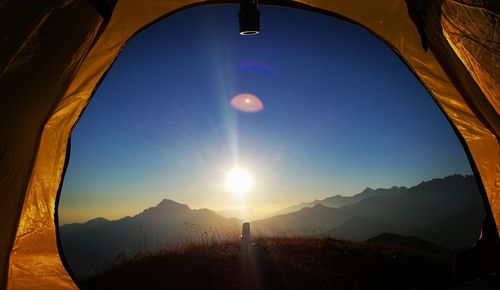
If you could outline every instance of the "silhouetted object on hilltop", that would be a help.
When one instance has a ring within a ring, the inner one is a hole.
[[[243,255],[246,256],[250,255],[249,254],[251,242],[250,231],[250,223],[248,222],[244,222],[242,226],[241,241],[241,246],[240,244],[242,256]]]

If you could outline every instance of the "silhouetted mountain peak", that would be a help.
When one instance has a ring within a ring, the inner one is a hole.
[[[308,207],[302,208],[302,209],[298,211],[305,215],[309,215],[312,214],[312,215],[325,213],[330,211],[334,209],[333,208],[326,206],[320,203],[318,203]]]
[[[84,224],[73,224],[61,226],[60,231],[61,238],[65,253],[71,252],[71,256],[66,255],[73,271],[84,273],[90,273],[96,270],[101,260],[111,261],[118,256],[125,255],[132,257],[137,253],[160,249],[164,246],[177,245],[185,241],[189,243],[197,243],[201,237],[221,240],[227,237],[234,237],[233,233],[237,233],[242,223],[237,220],[224,218],[205,208],[192,210],[187,205],[168,199],[163,199],[162,201],[136,215],[111,221],[100,218],[91,220]]]
[[[189,208],[186,204],[182,204],[170,199],[164,199],[156,206],[159,207],[184,207],[189,209]]]
[[[154,207],[151,207],[143,211],[145,212],[142,213],[176,213],[189,211],[191,209],[186,204],[182,204],[172,200],[168,199],[164,199]]]
[[[320,203],[315,204],[312,208],[317,210],[319,209],[323,209],[328,208],[328,207]]]
[[[441,192],[458,196],[468,195],[469,192],[473,191],[477,188],[477,184],[475,179],[473,175],[466,175],[455,174],[442,178],[435,178],[428,181],[424,181],[413,187],[409,191],[414,194],[435,194]]]
[[[313,200],[315,201],[309,202],[301,202],[299,205],[303,207],[311,207],[311,205],[317,203],[321,201],[317,199]]]
[[[441,178],[434,178],[430,180],[424,181],[420,184],[432,183],[439,182],[451,182],[456,181],[454,182],[461,181],[468,179],[472,177],[472,175],[466,175],[464,176],[460,174],[454,174]]]
[[[105,218],[99,217],[97,218],[96,218],[89,220],[83,224],[87,225],[98,225],[104,223],[109,222],[109,220]]]
[[[404,186],[400,187],[396,186],[392,186],[391,188],[381,188],[373,189],[370,187],[366,187],[362,192],[355,195],[353,197],[359,201],[365,198],[383,195],[394,195],[399,194],[404,192],[408,189]]]

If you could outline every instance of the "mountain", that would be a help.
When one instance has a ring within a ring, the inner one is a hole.
[[[365,188],[362,192],[351,196],[336,195],[320,200],[316,200],[309,202],[304,202],[286,208],[276,212],[276,215],[280,215],[289,213],[297,211],[303,208],[312,207],[317,204],[320,204],[329,207],[338,208],[349,204],[356,203],[367,198],[378,196],[395,195],[405,192],[408,189],[405,187],[400,187],[395,186],[386,189],[382,188],[377,189],[373,189],[369,187]]]
[[[475,206],[467,210],[440,220],[439,221],[424,229],[420,228],[415,228],[409,231],[407,235],[418,236],[426,240],[433,241],[450,249],[459,249],[464,248],[464,245],[472,245],[477,241],[480,234],[480,226],[484,218],[484,212],[482,207]]]
[[[271,218],[251,222],[252,230],[261,234],[273,236],[274,235],[310,235],[319,234],[344,223],[351,217],[350,213],[346,212],[341,209],[331,208],[325,206],[321,204],[317,204],[310,208],[307,207],[293,213],[275,216]]]
[[[66,235],[70,234],[77,233],[84,230],[89,230],[93,228],[109,222],[110,221],[104,218],[100,217],[98,218],[92,219],[84,223],[83,224],[79,223],[66,224],[60,227],[60,231],[61,229],[65,229],[63,230]]]
[[[482,211],[482,202],[475,178],[471,176],[452,175],[444,178],[438,178],[427,181],[410,188],[402,194],[391,196],[381,196],[363,200],[355,204],[346,205],[343,209],[347,210],[354,215],[380,219],[393,223],[398,223],[406,225],[414,225],[415,227],[426,228],[447,217],[460,214],[473,208],[477,208]]]
[[[149,208],[135,216],[112,221],[101,218],[91,220],[83,224],[70,224],[61,226],[59,232],[63,253],[72,270],[79,275],[94,272],[103,266],[108,265],[116,258],[120,256],[132,256],[138,253],[158,250],[166,246],[177,246],[184,242],[206,242],[210,240],[227,238],[230,234],[232,238],[239,233],[241,222],[236,219],[230,219],[224,218],[207,209],[190,209],[187,205],[178,203],[164,198],[157,206]]]
[[[352,197],[333,196],[292,212],[251,222],[252,236],[298,236],[329,237],[353,240],[366,240],[383,233],[389,233],[421,239],[452,250],[470,247],[478,238],[484,214],[481,197],[474,176],[453,175],[424,182],[410,188],[394,187],[387,189],[367,189]],[[186,243],[207,243],[214,240],[237,240],[241,229],[241,221],[234,218],[226,218],[208,209],[191,209],[188,205],[165,199],[156,206],[149,208],[134,216],[111,221],[103,218],[94,219],[82,224],[72,224],[64,225],[59,228],[60,241],[64,256],[73,272],[79,276],[95,272],[125,257],[133,256],[138,253],[158,251],[167,247],[179,247]]]
[[[406,232],[405,224],[392,222],[380,217],[369,217],[354,215],[352,217],[342,224],[331,228],[323,233],[321,234],[324,236],[334,237],[340,239],[354,240],[363,241],[384,232],[397,233],[402,233]]]
[[[335,208],[319,204],[290,213],[252,222],[253,229],[264,233],[283,232],[289,235],[317,235],[319,231],[324,236],[353,240],[365,240],[385,232],[414,236],[454,250],[471,246],[478,238],[484,215],[484,210],[478,187],[473,176],[452,175],[445,178],[439,178],[424,182],[395,194],[379,194],[375,196],[370,196],[370,189],[360,201]]]
[[[409,236],[403,236],[391,233],[382,233],[367,240],[367,242],[389,246],[394,246],[399,247],[410,248],[423,251],[439,253],[451,253],[448,249],[442,247],[424,240],[415,237]]]

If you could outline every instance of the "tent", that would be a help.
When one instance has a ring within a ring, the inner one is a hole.
[[[56,207],[61,183],[68,158],[70,134],[96,88],[128,40],[144,28],[173,13],[196,5],[239,3],[238,1],[164,0],[139,1],[135,0],[44,0],[33,1],[5,0],[0,3],[0,86],[1,90],[0,159],[0,288],[13,289],[77,289],[76,285],[63,264],[58,248]],[[278,5],[314,11],[342,18],[362,26],[392,48],[427,89],[449,121],[463,144],[481,188],[487,215],[482,231],[482,239],[497,243],[500,223],[500,150],[498,137],[500,130],[500,41],[500,2],[484,0],[382,0],[373,1],[353,0],[348,1],[320,0],[262,0],[260,4]]]

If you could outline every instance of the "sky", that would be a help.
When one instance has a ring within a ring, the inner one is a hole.
[[[190,8],[163,19],[132,38],[124,48],[100,85],[72,134],[70,160],[64,180],[59,207],[59,223],[83,222],[97,216],[113,219],[136,214],[166,198],[197,208],[223,210],[247,208],[261,216],[295,203],[323,198],[337,194],[353,195],[368,187],[413,186],[425,180],[455,174],[472,174],[463,148],[448,122],[430,95],[393,51],[382,42],[360,27],[326,15],[286,8],[261,6],[261,33],[256,36],[239,36],[237,17],[238,5],[225,5]],[[236,196],[224,188],[225,174],[235,166],[243,167],[252,175],[254,185],[245,196]],[[263,111],[242,113],[230,105],[231,99],[241,93],[253,94],[263,103]]]

